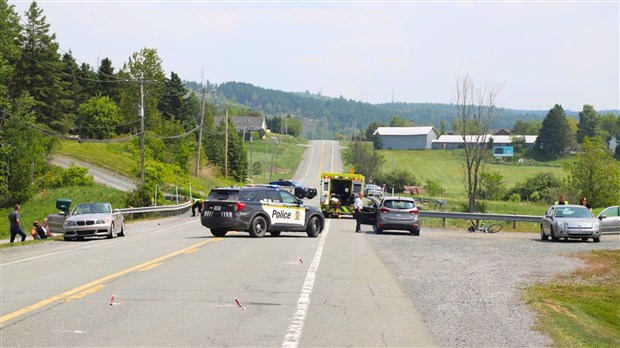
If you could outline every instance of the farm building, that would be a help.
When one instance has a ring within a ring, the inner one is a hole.
[[[528,148],[529,149],[533,148],[537,137],[536,135],[490,135],[490,134],[483,137],[482,135],[468,135],[467,139],[470,144],[484,139],[488,144],[489,139],[493,139],[493,144],[496,146],[507,146],[511,144],[513,140],[511,139],[518,137],[523,137]],[[462,148],[464,145],[463,137],[460,135],[441,135],[440,137],[432,141],[432,149],[453,149]]]
[[[267,130],[265,118],[261,116],[236,116],[229,118],[232,120],[232,124],[229,124],[229,127],[235,127],[237,131],[240,135],[243,134],[247,137],[249,137],[249,132],[254,130],[254,132],[258,131],[260,138],[264,137]],[[214,116],[214,126],[219,126],[225,120],[223,116]]]
[[[382,149],[401,149],[405,150],[422,149],[430,149],[433,141],[438,137],[432,126],[428,127],[380,127],[372,134],[378,136]]]

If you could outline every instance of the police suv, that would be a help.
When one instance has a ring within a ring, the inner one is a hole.
[[[288,192],[281,190],[276,186],[265,185],[252,187],[234,187],[214,188],[209,194],[204,203],[201,219],[202,225],[210,229],[212,234],[217,237],[224,237],[228,231],[242,231],[249,232],[250,236],[257,238],[263,237],[268,232],[273,236],[279,236],[282,231],[306,232],[309,237],[317,237],[322,231],[325,224],[324,216],[318,207],[306,206],[298,199]]]

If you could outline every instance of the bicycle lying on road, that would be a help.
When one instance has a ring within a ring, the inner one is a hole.
[[[492,224],[488,226],[485,226],[482,222],[478,227],[478,224],[473,220],[471,220],[471,226],[466,230],[470,233],[476,232],[479,231],[485,233],[496,233],[501,231],[502,227],[502,225],[498,224]]]

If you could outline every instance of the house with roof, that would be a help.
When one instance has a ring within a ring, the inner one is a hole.
[[[260,138],[264,137],[267,131],[266,121],[264,116],[234,116],[230,118],[232,122],[228,127],[235,127],[235,128],[239,134],[245,134],[246,138],[249,137],[249,132],[259,132],[259,136]],[[214,126],[217,127],[225,120],[223,116],[214,116]]]
[[[536,135],[494,135],[489,134],[485,135],[467,135],[466,139],[468,143],[478,143],[483,142],[488,143],[492,138],[493,146],[509,146],[513,143],[513,138],[523,138],[528,149],[532,149],[536,141],[537,137]],[[432,149],[455,149],[464,147],[464,140],[462,135],[442,135],[433,141],[432,142]]]
[[[378,127],[373,135],[377,136],[381,144],[381,149],[400,149],[405,150],[430,149],[432,145],[432,141],[438,137],[433,127],[429,126],[427,127]]]

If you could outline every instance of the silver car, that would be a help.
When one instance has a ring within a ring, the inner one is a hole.
[[[550,236],[553,241],[557,241],[561,238],[569,239],[570,238],[576,238],[584,240],[592,239],[595,243],[600,242],[601,230],[601,226],[600,222],[586,207],[578,205],[553,205],[547,211],[541,221],[540,230],[542,240],[548,240]]]
[[[82,239],[85,237],[99,237],[114,238],[114,236],[125,236],[124,221],[122,213],[118,210],[113,210],[110,203],[82,203],[75,206],[70,214],[63,223],[64,236],[64,240],[77,239]]]
[[[414,199],[407,197],[385,197],[382,201],[377,210],[376,221],[376,225],[374,226],[375,232],[380,233],[385,230],[405,230],[416,236],[420,234],[421,223],[419,215],[419,209],[416,205]]]
[[[601,227],[602,233],[616,233],[620,232],[620,206],[612,206],[604,209],[597,217],[601,223]]]

